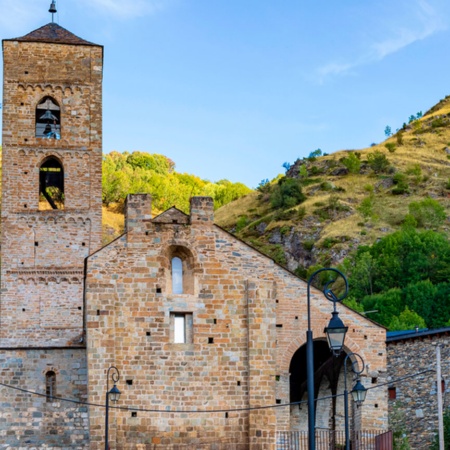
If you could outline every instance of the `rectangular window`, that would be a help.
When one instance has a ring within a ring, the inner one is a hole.
[[[185,315],[183,314],[175,314],[174,317],[174,343],[186,343],[186,326]]]
[[[397,396],[396,387],[389,387],[388,389],[389,399],[391,400],[395,400]]]
[[[192,313],[177,313],[171,313],[171,331],[172,339],[171,339],[173,343],[181,344],[192,343],[192,334],[193,322]]]

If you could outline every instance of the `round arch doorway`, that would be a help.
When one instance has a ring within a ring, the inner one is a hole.
[[[340,397],[336,397],[337,393],[343,389],[343,363],[346,355],[343,351],[337,358],[330,350],[326,340],[315,340],[313,345],[314,351],[314,383],[315,393],[316,429],[336,430],[342,424],[336,423],[336,419],[343,409],[343,401]],[[308,431],[307,385],[306,343],[294,353],[289,366],[290,380],[290,403],[302,402],[290,406],[290,429],[297,431]]]

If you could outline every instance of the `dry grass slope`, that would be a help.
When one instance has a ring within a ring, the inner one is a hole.
[[[450,97],[441,101],[421,118],[408,125],[382,143],[365,149],[349,151],[345,150],[321,157],[314,161],[303,160],[298,162],[288,171],[288,176],[299,177],[298,170],[303,163],[308,167],[308,176],[303,191],[308,197],[302,204],[283,212],[271,208],[269,195],[256,192],[235,201],[216,211],[216,220],[218,224],[231,231],[237,232],[238,236],[261,249],[271,244],[283,245],[289,259],[294,235],[308,241],[304,251],[310,251],[311,263],[335,263],[343,258],[351,249],[364,244],[371,244],[376,239],[399,228],[408,212],[408,204],[431,197],[440,202],[446,209],[448,220],[439,230],[450,234]],[[379,152],[388,158],[390,167],[382,173],[374,173],[366,159],[375,152]],[[361,170],[356,174],[349,174],[340,160],[352,152],[360,156]],[[393,194],[398,178],[403,178],[404,193]],[[288,268],[295,270],[295,261],[291,261]],[[305,214],[297,212],[305,208]]]

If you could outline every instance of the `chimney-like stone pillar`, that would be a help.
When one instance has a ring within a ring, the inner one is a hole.
[[[126,199],[125,212],[125,228],[127,232],[141,228],[146,228],[145,222],[151,221],[151,196],[148,194],[129,194]]]
[[[214,220],[214,205],[212,197],[199,197],[191,197],[190,202],[190,218],[191,224],[204,225],[209,225],[213,224]]]

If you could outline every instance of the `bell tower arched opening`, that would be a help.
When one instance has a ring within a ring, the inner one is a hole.
[[[42,163],[39,170],[39,210],[56,209],[64,209],[64,203],[65,199],[64,192],[64,170],[62,165],[58,158],[51,156]]]
[[[37,138],[60,139],[61,132],[60,115],[60,108],[56,100],[49,96],[45,96],[36,106],[35,123],[35,135]]]

